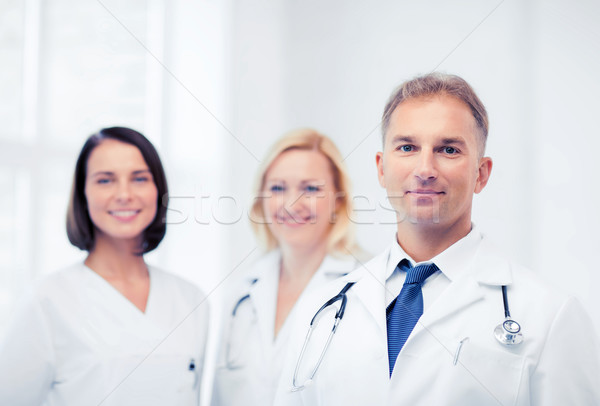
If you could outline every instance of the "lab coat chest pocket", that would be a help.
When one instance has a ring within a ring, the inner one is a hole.
[[[257,370],[255,363],[254,368],[247,364],[238,365],[225,363],[217,366],[215,370],[213,393],[213,404],[221,405],[236,404],[246,404],[251,405],[260,403],[259,399],[263,390],[263,386],[267,384],[263,371]]]
[[[449,347],[454,350],[453,359],[449,360],[447,369],[455,369],[454,373],[449,376],[449,385],[447,393],[453,393],[457,403],[449,402],[449,404],[458,404],[465,399],[469,399],[469,404],[478,405],[493,404],[516,405],[525,362],[524,358],[499,345],[491,340],[483,345],[476,340],[464,339],[462,345],[457,341],[455,348]]]
[[[421,339],[419,344],[428,341],[427,350],[420,346],[412,345],[411,351],[402,351],[394,369],[391,382],[392,388],[391,405],[443,405],[480,406],[494,405],[516,406],[525,360],[524,358],[501,347],[492,339],[484,343],[475,338],[445,339],[438,333],[435,339]]]
[[[137,360],[135,369],[122,383],[118,388],[117,398],[120,398],[119,393],[132,402],[143,402],[150,405],[166,404],[173,405],[188,405],[197,402],[199,372],[203,361],[188,355],[173,355],[153,354],[144,359]],[[145,393],[136,392],[135,388],[149,388]]]

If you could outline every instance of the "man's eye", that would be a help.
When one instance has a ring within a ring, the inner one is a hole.
[[[409,152],[413,151],[413,146],[411,145],[404,145],[400,147],[400,150],[404,152]]]
[[[456,154],[458,151],[453,147],[444,147],[443,151],[447,154]]]

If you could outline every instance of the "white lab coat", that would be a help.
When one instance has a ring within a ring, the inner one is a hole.
[[[208,309],[204,296],[195,286],[177,277],[150,267],[150,290],[146,310],[144,314],[96,273],[81,263],[50,275],[43,280],[27,298],[0,346],[0,405],[92,406],[133,405],[197,405],[207,331]]]
[[[250,270],[249,277],[233,297],[234,301],[225,309],[224,320],[225,330],[222,335],[222,342],[216,370],[212,402],[212,406],[267,406],[272,404],[290,336],[295,320],[296,309],[308,292],[348,273],[356,268],[357,264],[354,258],[342,259],[326,256],[285,321],[278,334],[274,338],[274,328],[281,253],[276,250],[267,254],[255,263]],[[232,315],[233,309],[240,299],[246,295],[250,295],[238,306],[234,319]],[[230,345],[229,360],[225,356]]]
[[[311,384],[300,392],[290,392],[293,373],[309,324],[294,333],[274,404],[278,406],[305,405],[316,406],[421,405],[526,406],[600,405],[600,351],[598,337],[588,316],[575,299],[547,286],[527,269],[509,262],[483,237],[470,268],[450,284],[425,311],[400,353],[390,379],[387,350],[385,287],[384,275],[390,248],[364,266],[305,300],[310,306],[300,311],[312,314],[328,299],[338,293],[348,281],[357,281],[348,292],[346,311],[322,364]],[[493,330],[504,318],[501,285],[508,285],[508,299],[512,317],[521,324],[524,341],[518,346],[501,345],[494,337]],[[301,383],[308,377],[307,369],[313,367],[332,326],[331,320],[324,320],[315,330],[299,375]],[[459,343],[464,340],[455,364]]]

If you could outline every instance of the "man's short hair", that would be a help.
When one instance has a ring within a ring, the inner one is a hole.
[[[458,76],[434,72],[425,75],[416,77],[403,83],[392,93],[385,107],[382,118],[382,139],[385,146],[385,139],[391,116],[397,107],[406,100],[424,97],[440,95],[446,95],[454,97],[465,103],[470,109],[475,120],[480,139],[479,155],[483,156],[485,149],[489,125],[488,116],[485,107],[470,85],[463,79]]]

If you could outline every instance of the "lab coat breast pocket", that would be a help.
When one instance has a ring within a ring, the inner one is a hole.
[[[262,383],[257,381],[256,376],[250,373],[246,366],[224,365],[220,365],[215,370],[212,405],[239,405],[243,404],[252,405],[261,403],[256,403],[258,398],[258,391],[260,391]]]
[[[476,341],[471,342],[467,339],[462,346],[454,368],[459,368],[460,372],[457,376],[461,374],[465,377],[457,379],[459,385],[464,382],[464,389],[466,393],[481,394],[481,399],[494,399],[489,404],[516,405],[516,403],[526,358],[512,353],[495,342],[490,342],[488,346],[481,345]],[[476,405],[485,403],[472,403]]]
[[[195,405],[198,401],[199,385],[199,376],[198,371],[202,364],[202,360],[196,359],[188,355],[168,355],[154,354],[144,359],[132,360],[136,365],[132,372],[123,380],[109,400],[114,400],[116,404],[172,405],[181,406]],[[141,392],[140,388],[145,388]]]
[[[483,344],[473,339],[465,339],[462,345],[457,341],[446,341],[444,346],[417,357],[407,357],[402,359],[403,369],[409,372],[410,376],[406,374],[395,382],[396,393],[401,394],[403,389],[408,392],[395,399],[404,398],[407,402],[397,404],[482,406],[491,405],[516,405],[525,362],[524,358],[501,347],[493,341]],[[423,381],[430,382],[430,389],[425,393],[412,393],[410,387],[423,388]]]

